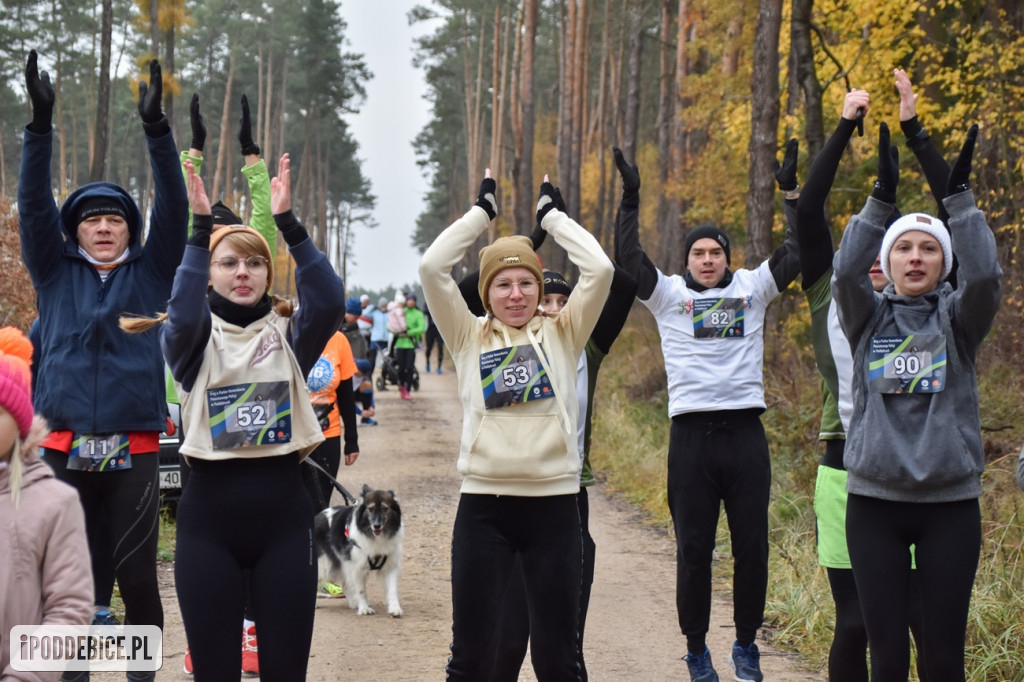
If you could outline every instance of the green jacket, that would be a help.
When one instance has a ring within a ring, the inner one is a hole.
[[[417,343],[426,330],[426,321],[422,311],[415,307],[411,308],[406,307],[405,310],[407,329],[405,335],[397,337],[394,348],[399,349],[410,349],[415,348]]]

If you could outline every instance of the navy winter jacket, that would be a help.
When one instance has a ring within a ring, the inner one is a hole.
[[[172,134],[146,139],[156,188],[148,236],[143,244],[143,218],[135,202],[123,188],[108,182],[87,183],[70,195],[58,213],[51,187],[52,132],[41,136],[25,129],[18,195],[22,255],[36,291],[39,314],[35,407],[53,429],[95,434],[136,431],[163,431],[166,414],[164,372],[157,328],[138,335],[121,331],[117,320],[124,314],[152,316],[166,308],[175,271],[185,248],[188,217],[187,195]],[[129,256],[102,281],[95,267],[79,253],[74,218],[82,201],[93,196],[117,196],[128,209]]]

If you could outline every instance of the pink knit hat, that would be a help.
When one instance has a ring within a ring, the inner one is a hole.
[[[14,418],[19,430],[19,435],[23,439],[28,435],[34,415],[31,399],[31,376],[30,367],[33,349],[31,342],[21,331],[13,327],[0,328],[0,405]]]

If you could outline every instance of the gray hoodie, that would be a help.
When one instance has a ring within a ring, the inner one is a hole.
[[[848,492],[893,501],[916,502],[946,502],[977,498],[981,493],[980,476],[984,469],[975,364],[978,347],[990,328],[1002,294],[994,236],[969,190],[944,199],[949,214],[953,249],[959,261],[959,289],[942,282],[935,290],[919,296],[897,296],[891,283],[879,294],[872,289],[868,273],[880,249],[891,205],[869,198],[863,210],[850,220],[834,262],[833,296],[838,306],[839,320],[854,355],[854,409],[843,462],[848,470]],[[868,386],[868,350],[874,337],[942,334],[946,341],[945,389],[934,393],[893,394],[874,392]]]

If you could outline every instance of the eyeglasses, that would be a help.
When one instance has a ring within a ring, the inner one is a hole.
[[[511,295],[514,287],[517,287],[522,295],[528,296],[537,292],[538,288],[538,281],[534,279],[524,279],[517,282],[506,280],[500,280],[492,282],[491,289],[495,292],[495,296],[499,298],[505,298]]]
[[[232,274],[237,271],[240,262],[244,262],[247,271],[253,274],[260,274],[266,271],[268,260],[261,256],[250,256],[244,259],[240,259],[233,256],[226,256],[211,262],[217,265],[223,274]]]

